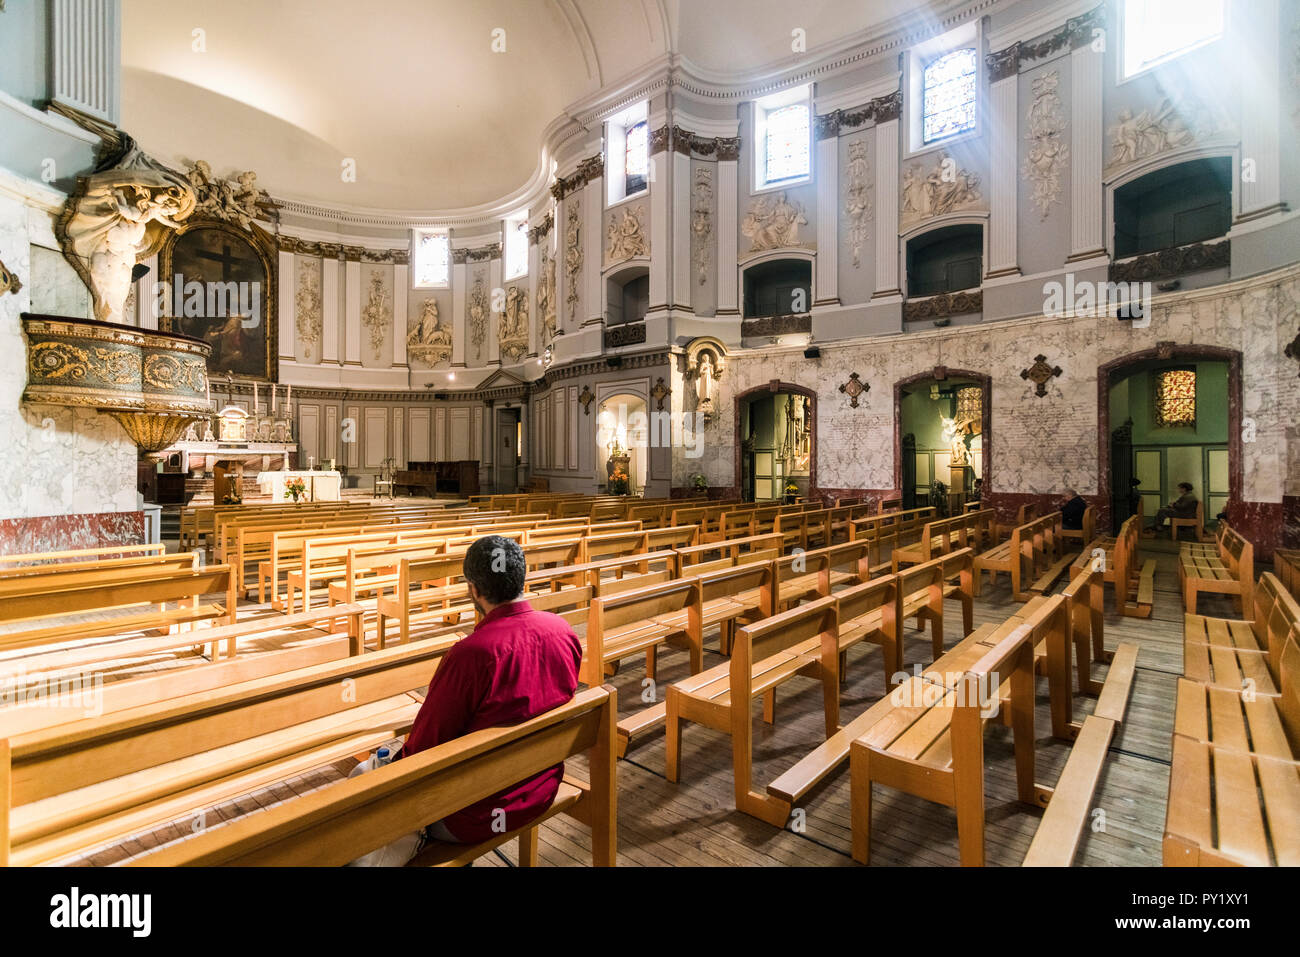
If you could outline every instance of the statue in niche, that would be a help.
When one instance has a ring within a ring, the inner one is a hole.
[[[476,358],[482,358],[482,345],[486,337],[488,309],[488,299],[483,279],[481,275],[475,277],[474,285],[470,291],[468,309],[470,324],[471,340],[476,348]]]
[[[640,217],[641,213],[640,207],[629,207],[624,210],[621,218],[611,218],[608,231],[608,239],[607,262],[615,262],[638,256],[648,255],[648,242],[644,233]]]
[[[802,204],[789,202],[783,190],[774,201],[764,198],[754,200],[741,225],[741,233],[751,240],[750,252],[799,245],[799,226],[808,224]]]
[[[452,350],[452,331],[440,323],[438,306],[435,298],[429,298],[423,302],[420,319],[410,331],[407,342],[408,353],[416,358],[433,365],[450,357]]]
[[[700,358],[697,375],[698,407],[700,411],[711,411],[712,403],[712,393],[714,381],[714,368],[710,352],[703,352]]]
[[[157,250],[167,230],[179,227],[195,210],[196,196],[184,177],[141,152],[130,137],[118,132],[117,150],[88,176],[79,179],[76,191],[66,205],[59,224],[65,254],[92,294],[95,320],[122,324],[124,306],[130,291],[132,270],[138,260]]]

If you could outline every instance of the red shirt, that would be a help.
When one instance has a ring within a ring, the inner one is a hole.
[[[580,641],[566,622],[557,615],[533,610],[527,601],[517,601],[492,608],[470,635],[455,644],[444,654],[429,685],[427,695],[401,751],[404,757],[477,730],[520,723],[570,701],[576,691],[582,652]],[[505,810],[505,831],[523,826],[550,806],[564,773],[562,763],[444,818],[444,823],[454,836],[468,844],[492,838],[493,811]]]

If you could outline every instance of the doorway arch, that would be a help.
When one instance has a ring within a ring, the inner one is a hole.
[[[1112,481],[1110,395],[1112,385],[1124,377],[1129,368],[1156,361],[1209,360],[1225,362],[1228,368],[1228,389],[1229,519],[1235,526],[1241,522],[1242,480],[1242,363],[1241,351],[1208,345],[1181,345],[1171,342],[1162,342],[1155,347],[1127,354],[1099,365],[1097,377],[1098,397],[1098,499],[1099,526],[1113,528],[1113,517],[1110,497]]]
[[[742,436],[741,431],[742,409],[756,397],[780,393],[787,393],[807,397],[810,403],[810,417],[812,424],[809,449],[810,456],[808,500],[813,500],[817,494],[819,424],[818,413],[818,397],[816,391],[790,382],[774,379],[765,384],[753,387],[735,395],[733,399],[734,440],[733,445],[733,491],[739,494],[741,487],[742,465]]]
[[[903,454],[902,443],[903,427],[902,404],[904,389],[908,386],[931,380],[942,382],[950,378],[973,380],[981,390],[981,434],[980,473],[984,480],[984,494],[987,498],[992,493],[990,464],[993,441],[991,426],[991,407],[992,379],[990,375],[972,370],[949,368],[945,366],[938,366],[926,371],[899,379],[894,384],[894,494],[900,497],[903,493]]]

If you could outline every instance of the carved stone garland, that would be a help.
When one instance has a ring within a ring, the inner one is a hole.
[[[362,310],[362,322],[369,334],[370,347],[375,358],[380,359],[387,328],[392,320],[392,300],[382,274],[376,271],[371,273],[367,303]]]
[[[694,188],[694,198],[691,225],[692,236],[695,242],[694,261],[699,285],[705,285],[712,258],[710,242],[713,234],[712,213],[714,194],[712,170],[706,166],[701,166],[697,170]]]
[[[323,329],[323,312],[319,276],[319,262],[308,259],[299,259],[296,277],[297,283],[295,294],[295,327],[298,338],[304,345],[304,357],[311,358],[313,349],[321,340]]]
[[[468,312],[471,341],[474,345],[476,350],[476,358],[482,359],[482,346],[486,339],[489,303],[483,276],[480,274],[475,277],[468,299]]]
[[[1032,84],[1033,99],[1027,115],[1028,130],[1026,134],[1030,147],[1022,168],[1023,174],[1033,187],[1032,200],[1044,220],[1047,216],[1051,205],[1059,201],[1061,190],[1061,170],[1069,155],[1068,147],[1063,138],[1066,122],[1059,93],[1059,71],[1051,71],[1035,78]]]
[[[860,267],[861,250],[866,241],[868,233],[867,225],[873,218],[873,209],[870,193],[872,188],[871,173],[867,160],[867,148],[865,140],[857,140],[849,145],[849,163],[846,171],[847,181],[847,194],[844,212],[849,225],[848,232],[854,268]]]
[[[566,301],[569,307],[570,319],[576,318],[576,309],[579,301],[578,282],[583,263],[583,253],[581,244],[580,197],[574,196],[568,201],[567,212],[567,227],[565,237],[565,267],[567,294]]]

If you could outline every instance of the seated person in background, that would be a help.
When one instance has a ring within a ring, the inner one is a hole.
[[[1130,515],[1137,515],[1141,507],[1141,495],[1138,489],[1140,485],[1140,480],[1135,477],[1130,479],[1130,488],[1128,494],[1128,507]]]
[[[1080,497],[1075,489],[1066,487],[1063,501],[1059,506],[1062,516],[1062,529],[1083,530],[1083,517],[1087,507],[1086,501]]]
[[[1156,513],[1153,524],[1148,528],[1148,532],[1155,534],[1167,518],[1194,518],[1197,510],[1198,501],[1193,494],[1193,488],[1190,483],[1182,482],[1177,485],[1180,492],[1179,497],[1168,505],[1161,507]]]
[[[983,482],[982,478],[975,478],[972,491],[969,497],[969,501],[977,502],[981,501]]]
[[[482,617],[472,633],[451,647],[441,659],[398,759],[410,756],[476,730],[520,723],[570,701],[576,691],[582,652],[580,641],[564,619],[551,613],[534,611],[527,601],[521,601],[526,572],[525,556],[518,542],[491,534],[475,541],[466,552],[463,567],[469,596]],[[545,811],[553,801],[565,770],[561,763],[432,824],[421,833],[406,836],[354,863],[406,863],[427,840],[475,844],[527,824]]]

